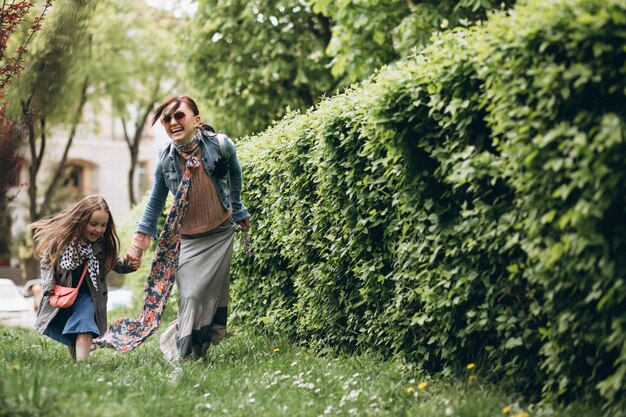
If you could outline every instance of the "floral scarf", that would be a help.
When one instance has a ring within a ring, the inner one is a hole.
[[[175,145],[177,151],[186,161],[186,168],[181,182],[169,211],[152,260],[151,269],[144,288],[144,306],[139,319],[123,318],[112,324],[104,335],[94,340],[92,348],[107,347],[123,352],[127,352],[138,347],[158,329],[175,279],[175,273],[178,267],[181,229],[183,220],[188,204],[187,196],[191,180],[191,171],[201,166],[201,161],[193,155],[199,143],[198,134],[192,141],[182,146]]]

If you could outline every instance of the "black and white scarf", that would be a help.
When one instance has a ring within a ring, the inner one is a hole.
[[[63,268],[67,270],[76,270],[87,258],[88,262],[88,269],[90,278],[95,289],[97,290],[97,279],[99,275],[99,262],[96,256],[94,255],[91,243],[85,246],[78,243],[77,239],[74,239],[66,245],[61,258],[60,265]]]

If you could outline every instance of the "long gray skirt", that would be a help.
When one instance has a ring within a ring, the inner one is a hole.
[[[230,218],[216,228],[200,237],[188,238],[182,237],[178,270],[176,274],[176,282],[179,294],[178,305],[178,319],[171,323],[160,338],[160,347],[166,358],[171,361],[189,357],[199,357],[204,355],[210,344],[218,344],[225,337],[228,304],[229,298],[230,269],[236,225]]]

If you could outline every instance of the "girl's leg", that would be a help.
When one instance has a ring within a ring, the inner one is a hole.
[[[91,333],[84,333],[82,334],[78,334],[76,340],[76,361],[83,361],[89,356],[91,348],[93,337]]]
[[[73,361],[76,361],[76,346],[70,345],[68,345],[67,348],[68,348],[68,352],[70,356]]]

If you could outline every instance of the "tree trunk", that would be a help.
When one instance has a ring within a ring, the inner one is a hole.
[[[27,101],[22,101],[22,112],[28,132],[29,147],[31,159],[31,163],[29,167],[29,180],[28,185],[29,207],[30,222],[38,220],[37,201],[37,185],[36,181],[45,149],[46,144],[45,125],[45,117],[40,117],[41,133],[41,138],[38,151],[37,146],[37,138],[35,128],[34,112],[30,108],[30,97]]]
[[[152,95],[149,102],[144,109],[144,112],[138,118],[135,124],[135,130],[132,141],[131,140],[127,130],[125,120],[121,118],[125,139],[129,149],[130,155],[130,166],[128,174],[128,185],[129,201],[131,209],[137,202],[134,187],[134,179],[138,157],[140,143],[144,128],[149,115],[156,101],[160,88],[160,79],[158,79],[153,90]]]
[[[89,85],[89,79],[87,76],[83,83],[79,104],[72,123],[70,133],[61,159],[51,182],[46,191],[44,199],[39,211],[39,216],[42,216],[46,214],[52,202],[55,193],[65,173],[67,158],[74,139],[76,134],[77,127],[82,117],[83,109],[87,100],[87,92]]]
[[[129,147],[130,153],[130,165],[128,174],[129,194],[129,201],[131,209],[136,203],[136,199],[134,185],[134,179],[137,161],[138,157],[139,141],[140,139],[135,136],[133,145]]]
[[[124,135],[125,140],[129,149],[130,155],[130,166],[128,174],[128,188],[129,202],[131,209],[136,203],[136,199],[134,189],[134,175],[136,162],[137,158],[137,153],[138,144],[135,134],[132,142],[128,133],[125,120],[122,116],[120,119],[122,124]]]

